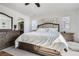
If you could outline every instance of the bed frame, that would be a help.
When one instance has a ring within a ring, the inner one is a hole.
[[[44,47],[31,44],[22,42],[19,42],[19,47],[17,48],[24,50],[37,54],[43,56],[61,56],[61,53],[59,51],[52,49],[46,48]]]
[[[56,50],[43,47],[31,44],[22,42],[19,42],[19,47],[17,48],[29,51],[43,56],[61,56],[61,53],[60,52]],[[61,31],[59,30],[60,28],[59,24],[51,23],[46,23],[38,25],[38,28],[58,28],[58,31]]]

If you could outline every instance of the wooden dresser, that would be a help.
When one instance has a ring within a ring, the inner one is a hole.
[[[0,49],[3,49],[8,47],[14,45],[14,43],[16,39],[20,34],[20,31],[7,30],[0,30]]]
[[[61,33],[66,40],[67,41],[74,41],[74,33]]]

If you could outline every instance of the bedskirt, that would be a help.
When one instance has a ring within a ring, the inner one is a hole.
[[[38,54],[42,56],[61,56],[61,53],[59,51],[52,49],[46,48],[44,47],[31,44],[22,42],[19,42],[19,44],[18,48],[24,50],[30,51],[30,52]]]

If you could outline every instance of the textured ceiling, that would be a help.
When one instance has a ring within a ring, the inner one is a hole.
[[[77,3],[40,3],[40,6],[42,7],[38,7],[33,3],[28,4],[30,5],[25,6],[24,3],[1,3],[1,5],[3,5],[15,10],[27,15],[32,16],[38,16],[42,15],[40,16],[45,15],[49,15],[55,13],[59,13],[71,11],[75,10],[79,8],[79,4]]]

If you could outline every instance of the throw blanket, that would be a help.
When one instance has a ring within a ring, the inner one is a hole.
[[[68,48],[67,44],[65,40],[61,34],[56,32],[57,33],[53,33],[43,32],[45,33],[39,32],[32,32],[28,33],[25,33],[18,37],[15,42],[15,48],[17,48],[19,44],[17,43],[22,42],[24,42],[36,45],[41,46],[52,49],[55,49],[59,51],[64,50],[64,48],[68,49]]]

